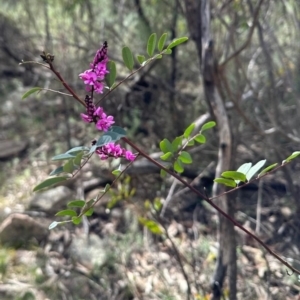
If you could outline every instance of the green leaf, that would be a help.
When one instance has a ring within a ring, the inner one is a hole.
[[[140,217],[139,220],[140,223],[146,227],[150,231],[155,234],[160,234],[158,235],[162,234],[162,231],[159,224],[155,222],[155,221]]]
[[[112,174],[116,176],[116,177],[120,175],[122,171],[122,168],[121,163],[118,168],[118,169],[113,170],[112,173]]]
[[[186,151],[182,151],[179,157],[178,157],[181,162],[185,164],[190,164],[192,163],[192,159],[191,155],[187,152]]]
[[[279,164],[277,163],[275,163],[271,165],[262,170],[258,175],[258,177],[259,177],[266,173],[274,168]]]
[[[184,132],[184,137],[186,138],[190,137],[191,134],[195,127],[195,124],[193,123],[187,127]]]
[[[266,161],[266,159],[264,160],[262,160],[258,162],[252,167],[251,166],[250,170],[247,172],[246,177],[249,182],[253,176],[265,165]]]
[[[161,56],[163,55],[159,54],[155,56],[155,59],[161,59],[163,57]]]
[[[150,58],[151,57],[152,57],[155,50],[156,45],[157,37],[156,33],[152,33],[149,38],[148,40],[147,47],[147,52]]]
[[[113,142],[113,143],[121,139],[124,135],[122,135],[116,132],[111,131],[107,131],[99,138],[96,144],[97,149],[98,148],[103,146],[111,142]]]
[[[133,55],[129,47],[125,46],[124,48],[123,46],[122,52],[122,56],[125,66],[131,71],[132,71],[134,64],[134,60]]]
[[[119,139],[126,136],[127,134],[125,130],[121,127],[117,126],[111,126],[108,131],[109,132],[113,132],[118,135],[117,138]]]
[[[93,153],[97,150],[97,145],[93,145],[90,149],[89,154],[88,152],[89,155]]]
[[[168,152],[164,154],[159,157],[164,161],[166,161],[171,160],[169,159],[173,157],[173,153],[169,152]]]
[[[161,168],[160,173],[161,178],[165,178],[167,174],[167,173],[163,168],[162,170]]]
[[[140,62],[138,63],[142,65],[144,63],[146,59],[144,55],[137,55],[137,61]]]
[[[169,140],[165,138],[165,139],[162,140],[159,145],[161,150],[163,153],[172,152],[172,145]]]
[[[115,170],[114,171],[113,169],[112,174],[117,177],[118,176],[120,175],[122,171],[118,169]]]
[[[95,209],[91,208],[87,210],[84,214],[86,216],[91,216],[93,214],[94,210]]]
[[[44,88],[37,87],[35,87],[31,89],[23,94],[22,99],[24,99],[31,95],[32,94],[36,92],[38,92],[42,90]]]
[[[71,159],[63,165],[63,171],[66,173],[70,173],[71,175],[74,170],[74,168],[73,159]]]
[[[69,178],[65,176],[61,176],[63,177],[55,177],[47,179],[38,185],[33,189],[34,192],[42,189],[53,185],[64,181]]]
[[[164,48],[167,36],[167,33],[163,33],[159,39],[157,49],[158,47],[158,51],[161,52],[163,49]]]
[[[60,222],[55,221],[53,222],[49,225],[48,229],[51,230],[57,226],[57,224],[58,226]]]
[[[107,192],[110,188],[111,187],[110,184],[106,184],[105,189],[104,187],[104,192]]]
[[[240,172],[234,171],[226,171],[222,173],[221,176],[235,180],[241,181],[244,182],[246,181],[246,175]]]
[[[74,217],[76,216],[72,217],[72,220],[73,224],[77,225],[81,223],[82,219],[82,217],[76,217],[78,216]]]
[[[68,209],[67,210],[63,210],[58,212],[58,213],[55,214],[55,216],[77,216],[77,214],[74,210]]]
[[[154,201],[154,207],[155,211],[159,212],[160,211],[162,207],[162,203],[160,199],[159,198],[155,198]]]
[[[74,159],[73,162],[75,166],[79,166],[81,165],[81,161],[84,154],[84,152],[82,151],[78,153]]]
[[[86,202],[83,200],[75,200],[70,202],[66,205],[69,207],[77,207],[82,208],[85,204]]]
[[[204,135],[203,134],[199,134],[195,136],[194,140],[199,143],[203,144],[206,143],[206,139]]]
[[[184,169],[180,160],[178,158],[174,163],[173,167],[176,172],[178,173],[182,173],[184,170]]]
[[[232,187],[236,187],[237,185],[237,184],[234,180],[230,179],[222,178],[216,178],[215,180],[214,178],[214,182],[215,182],[226,185],[227,186]]]
[[[289,157],[284,160],[284,163],[289,162],[295,158],[300,155],[300,151],[295,151],[297,152],[293,152],[293,154],[289,156]]]
[[[52,161],[65,160],[67,160],[71,158],[75,158],[75,155],[72,155],[68,153],[63,153],[65,154],[60,154],[53,157],[52,156]]]
[[[172,54],[172,50],[170,49],[165,49],[165,51],[164,49],[162,53],[165,54],[169,55]]]
[[[195,144],[195,143],[194,139],[193,139],[189,141],[187,145],[188,146],[194,146]]]
[[[252,165],[252,163],[244,163],[244,164],[240,166],[237,170],[237,172],[240,172],[246,175],[247,173],[250,169]]]
[[[110,72],[105,75],[105,80],[108,87],[111,88],[115,82],[116,76],[116,66],[115,62],[110,60],[107,64],[107,70]]]
[[[176,46],[185,42],[188,40],[188,37],[182,37],[180,38],[174,39],[167,47],[167,49],[171,49]]]
[[[52,176],[57,175],[63,172],[63,166],[61,166],[52,171],[49,175]]]
[[[113,142],[113,138],[109,135],[104,134],[104,135],[101,136],[98,140],[95,146],[96,146],[96,148],[102,147],[103,146],[111,142]]]
[[[182,136],[178,136],[180,137],[176,137],[172,142],[172,151],[173,153],[177,151],[179,147],[180,146],[181,146],[183,138]]]
[[[81,152],[83,151],[87,151],[91,150],[87,147],[85,146],[77,146],[79,147],[75,147],[67,151],[66,154],[69,154],[76,155]]]
[[[201,128],[200,132],[202,132],[208,129],[212,128],[216,126],[216,122],[212,121],[205,123]]]

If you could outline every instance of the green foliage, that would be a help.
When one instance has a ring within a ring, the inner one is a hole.
[[[249,182],[255,174],[263,167],[266,162],[266,160],[262,160],[258,162],[253,166],[252,166],[248,172],[246,173],[246,177]]]
[[[57,168],[50,173],[49,176],[52,176],[57,175],[63,172],[63,166],[61,166]]]
[[[182,38],[177,38],[172,41],[167,47],[167,49],[171,49],[187,41],[188,39],[188,37],[180,37]]]
[[[227,186],[232,187],[236,187],[237,185],[235,181],[231,179],[221,178],[218,178],[214,179],[214,181],[215,182],[226,185]]]
[[[154,234],[161,235],[163,232],[159,224],[156,222],[152,220],[141,217],[140,216],[139,221],[140,223],[145,226],[148,230]]]
[[[120,164],[118,168],[118,169],[113,170],[112,173],[112,174],[116,176],[116,177],[120,175],[122,171],[122,168]]]
[[[197,135],[196,135],[194,139],[195,139],[195,141],[201,144],[202,144],[206,143],[206,139],[204,135],[203,134],[199,134]]]
[[[160,145],[160,148],[163,153],[171,152],[172,154],[172,146],[171,142],[167,139],[166,138],[162,140],[159,145]]]
[[[38,185],[34,187],[33,191],[35,192],[45,188],[47,188],[54,185],[58,183],[60,183],[68,179],[68,177],[64,176],[60,176],[62,177],[55,177],[47,179]]]
[[[165,138],[161,141],[159,145],[161,150],[164,154],[159,157],[164,161],[172,162],[173,169],[178,173],[182,173],[184,170],[184,164],[191,164],[193,161],[191,155],[186,151],[183,150],[188,147],[195,145],[195,141],[202,144],[206,142],[206,138],[201,132],[209,129],[215,126],[217,124],[211,120],[211,122],[205,123],[202,127],[199,133],[192,136],[192,134],[195,128],[195,124],[193,123],[188,126],[184,131],[183,135],[176,137],[172,142]],[[166,171],[161,171],[161,176],[165,176]]]
[[[164,48],[167,36],[167,33],[163,33],[159,39],[157,47],[159,52],[162,52],[163,48]]]
[[[63,171],[66,173],[72,173],[74,170],[74,166],[73,159],[71,159],[63,165]]]
[[[63,210],[58,212],[58,213],[55,214],[55,216],[77,216],[77,214],[74,210],[66,209],[68,210]]]
[[[232,179],[236,181],[240,181],[245,182],[246,180],[246,175],[240,172],[234,171],[226,171],[221,174],[224,178],[228,178]]]
[[[186,151],[182,151],[179,156],[178,158],[182,163],[186,164],[190,164],[192,163],[192,159],[191,155],[187,152]]]
[[[84,151],[89,151],[89,148],[85,146],[80,146],[72,148],[65,153],[69,154],[76,155]]]
[[[31,89],[23,94],[22,99],[25,99],[29,96],[34,93],[39,92],[44,89],[41,88],[39,87],[35,87]]]
[[[193,122],[192,124],[188,126],[185,130],[183,135],[184,137],[185,138],[189,138],[191,134],[195,127],[195,125]]]
[[[152,57],[154,53],[156,46],[157,37],[156,33],[152,33],[149,38],[148,40],[147,47],[147,52],[150,58],[151,57]]]
[[[282,162],[282,164],[284,164],[291,161],[300,155],[300,151],[295,151],[297,152],[293,152],[292,155],[291,155]]]
[[[125,66],[131,71],[133,70],[134,62],[133,56],[132,52],[129,47],[125,46],[124,48],[123,46],[122,52],[122,56]]]
[[[262,170],[258,175],[258,177],[261,176],[266,173],[270,171],[275,168],[278,164],[279,163],[275,163],[271,165]]]
[[[83,200],[72,200],[74,201],[70,201],[67,205],[69,207],[77,207],[81,208],[84,207],[84,206],[86,202]]]
[[[214,121],[210,121],[210,122],[205,123],[201,128],[200,132],[202,133],[204,131],[208,129],[212,128],[216,126],[216,123]]]
[[[172,142],[171,145],[172,151],[173,153],[177,151],[182,144],[183,140],[183,136],[178,136],[180,137],[176,137]]]
[[[74,225],[79,225],[81,223],[82,219],[82,217],[80,217],[74,216],[73,218],[72,216],[72,221]]]
[[[141,66],[146,60],[146,59],[144,55],[137,55],[137,60]]]
[[[106,74],[105,79],[106,83],[109,88],[112,88],[115,82],[116,78],[116,74],[117,74],[116,70],[116,66],[115,62],[110,60],[107,64],[107,70],[110,72]]]
[[[246,163],[240,166],[237,171],[226,171],[221,174],[222,178],[217,178],[213,181],[232,187],[236,187],[240,182],[246,183],[244,182],[250,181],[255,174],[261,169],[266,162],[266,160],[262,160],[258,162],[253,166],[252,167],[252,163]],[[231,181],[223,180],[224,178],[229,179]]]
[[[132,198],[134,195],[136,191],[136,189],[135,188],[131,188],[130,183],[131,179],[130,176],[126,176],[123,178],[118,180],[117,190],[110,189],[109,193],[110,193],[111,198],[107,205],[107,208],[111,209],[117,205],[117,203],[121,202],[122,201],[126,201]]]
[[[174,162],[173,166],[174,170],[178,173],[182,173],[184,170],[182,163],[180,159],[178,159]]]
[[[52,156],[52,161],[63,160],[67,160],[71,158],[75,158],[75,155],[72,155],[68,153],[63,153],[65,154],[60,154],[53,157]]]

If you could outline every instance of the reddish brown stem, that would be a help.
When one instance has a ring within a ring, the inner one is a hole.
[[[56,71],[52,63],[50,62],[49,61],[50,70],[56,75],[63,85],[77,101],[81,104],[86,107],[86,103],[81,99],[80,99],[70,86],[67,84],[58,71]]]
[[[140,149],[127,138],[123,138],[124,141],[139,153],[139,155],[143,156],[161,169],[165,170],[169,174],[175,178],[199,196],[208,203],[232,223],[254,239],[274,257],[278,260],[284,265],[290,269],[294,272],[300,275],[300,270],[295,268],[277,254],[259,238],[245,228],[234,219],[217,206],[210,198],[200,192],[194,187],[192,186],[178,175],[166,168],[162,165],[153,159],[142,150]]]

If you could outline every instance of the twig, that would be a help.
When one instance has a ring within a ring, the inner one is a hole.
[[[166,209],[174,194],[174,191],[176,187],[177,183],[178,182],[174,179],[171,186],[169,190],[169,192],[164,203],[163,204],[162,211],[161,209],[160,217],[163,217],[165,213]]]
[[[252,26],[251,26],[247,39],[243,45],[231,55],[222,63],[221,63],[220,67],[224,67],[231,59],[238,55],[250,44],[252,36],[254,32],[255,27],[257,23],[260,8],[264,0],[260,0],[254,13],[253,16]]]

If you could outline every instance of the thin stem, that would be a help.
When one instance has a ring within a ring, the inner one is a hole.
[[[86,103],[81,99],[79,97],[73,90],[65,81],[58,71],[57,72],[52,63],[53,62],[48,62],[50,67],[50,69],[58,78],[63,85],[70,93],[73,97],[74,98],[85,107],[86,107]]]
[[[19,63],[19,65],[30,64],[37,64],[42,66],[48,69],[49,69],[51,68],[47,65],[39,62],[33,61],[21,61],[23,62]]]
[[[131,73],[122,80],[117,84],[107,93],[95,104],[97,105],[119,86],[122,84],[136,73],[142,69],[147,65],[154,60],[155,60],[158,55],[162,55],[164,51],[163,49],[163,51],[151,58],[150,58],[142,65],[137,69]]]
[[[110,188],[105,189],[105,190],[103,193],[101,192],[97,195],[96,199],[92,204],[92,205],[88,207],[88,209],[93,208],[107,193],[111,188],[111,187],[115,185],[115,184],[119,179],[127,170],[132,164],[133,162],[132,160],[120,173],[113,181],[109,187]],[[84,210],[84,207],[78,216],[78,217],[82,217],[86,211],[87,210]]]

